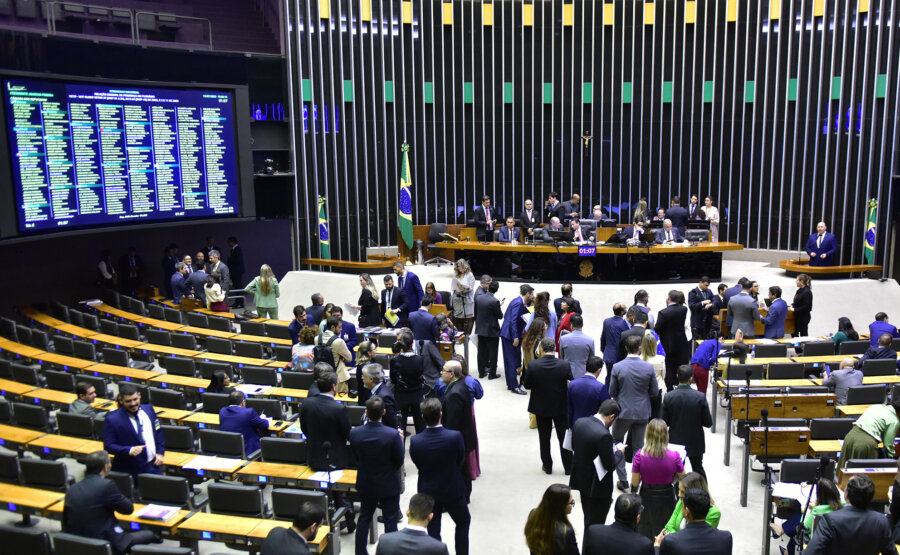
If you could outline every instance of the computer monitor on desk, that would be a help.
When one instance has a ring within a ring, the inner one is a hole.
[[[556,243],[565,242],[572,242],[572,233],[564,230],[557,230],[545,229],[550,238],[552,242]]]

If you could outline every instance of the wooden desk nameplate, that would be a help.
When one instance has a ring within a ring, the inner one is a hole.
[[[765,442],[766,435],[764,427],[751,427],[750,432],[750,453],[759,456],[807,455],[809,447],[810,431],[808,427],[770,427],[768,431],[768,451]]]
[[[835,416],[836,396],[832,393],[825,393],[821,394],[796,394],[792,395],[774,394],[767,394],[749,395],[749,415],[747,411],[747,394],[733,394],[731,400],[732,418],[736,420],[757,420],[762,418],[761,409],[768,409],[768,418],[820,418],[831,417]]]

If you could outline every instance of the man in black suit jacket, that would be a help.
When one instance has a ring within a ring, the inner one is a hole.
[[[366,554],[370,523],[377,507],[381,506],[384,517],[385,532],[397,531],[398,516],[400,512],[399,499],[401,486],[400,481],[400,469],[403,465],[404,451],[402,436],[397,429],[386,426],[381,421],[385,406],[381,397],[375,395],[366,402],[366,414],[368,421],[350,431],[350,446],[358,462],[358,470],[356,487],[361,499],[361,506],[355,540],[356,554],[361,555]]]
[[[396,429],[399,427],[396,402],[394,394],[391,385],[385,381],[384,369],[379,363],[371,363],[364,366],[362,370],[362,379],[363,387],[368,391],[370,396],[377,396],[381,397],[384,407],[384,412],[381,421],[385,426]]]
[[[710,497],[705,490],[698,488],[688,488],[683,495],[683,514],[686,524],[682,530],[666,535],[665,530],[658,535],[654,544],[659,547],[659,555],[728,555],[732,554],[733,540],[730,532],[711,527],[705,520],[711,504]],[[849,550],[840,553],[859,553],[859,551]]]
[[[554,299],[553,303],[558,322],[561,320],[563,315],[561,303],[565,297],[572,297],[573,293],[573,287],[570,282],[566,282],[561,287],[561,297]],[[583,314],[581,306],[578,300],[573,299],[575,308],[574,313]]]
[[[691,312],[691,326],[693,340],[702,340],[708,337],[712,324],[712,319],[716,314],[715,309],[714,296],[713,292],[709,289],[710,279],[706,276],[702,276],[697,287],[691,290],[688,296],[688,305]]]
[[[570,200],[562,203],[562,210],[564,214],[563,222],[567,225],[571,220],[576,218],[580,219],[581,217],[580,195],[576,193],[573,193]]]
[[[382,316],[388,309],[399,318],[394,325],[382,318],[383,323],[386,327],[395,328],[401,326],[408,318],[408,305],[406,296],[403,290],[394,286],[394,282],[391,275],[386,275],[384,278],[385,289],[381,290],[381,299],[380,308]]]
[[[423,555],[449,555],[447,546],[420,529],[426,529],[433,518],[434,499],[430,495],[423,493],[416,493],[411,497],[407,513],[409,526],[399,531],[385,534],[379,539],[375,555],[406,555],[410,554]]]
[[[548,194],[548,198],[545,202],[545,211],[546,209],[545,221],[548,222],[554,217],[558,218],[561,223],[566,219],[564,204],[559,201],[560,195],[558,192],[552,191]]]
[[[307,543],[315,538],[325,518],[325,512],[321,505],[307,501],[301,504],[290,528],[276,527],[270,530],[261,547],[261,555],[282,555],[286,554],[307,555],[311,553]]]
[[[653,555],[654,551],[652,540],[640,534],[636,530],[643,508],[640,496],[636,494],[627,493],[619,496],[616,501],[614,510],[615,520],[612,525],[595,524],[591,525],[585,530],[583,546],[583,555]]]
[[[625,347],[625,341],[627,337],[634,336],[642,338],[646,331],[647,322],[649,318],[647,314],[636,306],[631,306],[626,313],[626,321],[632,324],[631,328],[621,333],[620,335],[618,351],[618,361],[623,360],[627,355]]]
[[[495,209],[491,205],[491,197],[483,194],[481,206],[475,209],[473,216],[474,224],[476,228],[476,235],[479,241],[493,241],[493,233],[497,228],[497,222],[503,220]]]
[[[312,305],[306,308],[306,312],[307,316],[306,325],[314,326],[318,326],[324,315],[324,297],[319,293],[314,293],[311,297]],[[296,313],[296,307],[295,309],[295,315]]]
[[[706,476],[702,463],[705,450],[705,436],[703,428],[709,428],[712,424],[710,409],[705,395],[691,387],[693,375],[693,370],[690,365],[684,364],[679,366],[677,371],[679,386],[664,396],[662,405],[661,416],[669,427],[670,442],[685,446],[686,453],[691,463],[692,470]]]
[[[122,494],[114,482],[105,478],[111,470],[110,456],[106,451],[101,450],[89,454],[85,459],[85,476],[82,481],[69,488],[65,496],[62,524],[63,531],[80,536],[109,541],[117,555],[125,552],[134,545],[160,542],[152,532],[145,530],[130,532],[117,531],[118,523],[114,513],[131,514],[134,510],[133,502]]]
[[[497,364],[499,348],[500,326],[499,322],[503,317],[500,301],[494,295],[499,287],[499,283],[492,281],[488,286],[488,293],[476,296],[474,309],[475,325],[474,331],[478,338],[477,364],[479,377],[483,379],[486,375],[491,379],[498,378],[497,371]]]
[[[451,360],[445,363],[441,375],[441,380],[447,385],[442,402],[442,423],[447,429],[459,431],[463,436],[467,454],[477,449],[477,438],[472,410],[472,396],[465,382],[462,365],[459,361]],[[463,470],[463,477],[467,492],[467,502],[471,491],[471,471],[468,465],[468,455]]]
[[[688,220],[689,215],[687,210],[680,205],[680,197],[676,196],[672,198],[670,208],[666,212],[666,217],[671,221],[673,228],[679,231],[682,236],[684,235],[685,225]]]
[[[434,302],[434,297],[427,294],[423,297],[421,307],[417,310],[410,312],[408,321],[411,330],[417,343],[425,341],[437,342],[440,337],[440,332],[437,320],[428,310]]]
[[[441,402],[434,398],[427,398],[421,405],[421,412],[427,428],[411,437],[409,454],[418,470],[418,492],[430,494],[434,499],[434,517],[428,524],[428,533],[432,537],[440,541],[442,513],[447,512],[455,522],[455,545],[457,555],[467,555],[469,551],[469,541],[468,534],[471,518],[467,505],[466,497],[467,493],[463,472],[466,467],[466,449],[462,433],[440,426],[442,413]]]
[[[584,525],[586,530],[592,524],[604,524],[612,502],[613,480],[616,466],[623,457],[622,448],[614,449],[614,441],[609,429],[620,413],[620,405],[614,400],[610,399],[602,403],[596,416],[582,418],[575,422],[572,432],[573,459],[569,486],[579,491],[584,515]],[[594,461],[598,456],[602,465],[607,471],[602,479],[598,476]]]
[[[681,365],[689,362],[691,354],[690,346],[685,331],[685,324],[687,319],[688,309],[684,305],[684,295],[681,291],[671,290],[667,296],[667,307],[658,312],[654,329],[658,336],[665,352],[665,366],[666,370],[665,379],[667,391],[671,391],[677,383],[677,369]]]
[[[875,487],[871,479],[865,474],[852,476],[848,483],[846,493],[849,504],[839,510],[821,516],[810,541],[804,553],[819,555],[851,554],[856,555],[896,555],[897,551],[886,516],[882,513],[867,509],[874,496]]]
[[[520,216],[520,225],[524,230],[526,240],[533,239],[534,235],[534,229],[540,225],[541,221],[541,213],[537,210],[534,209],[532,200],[527,199],[524,204],[524,208]]]
[[[568,426],[567,419],[567,398],[568,382],[573,379],[570,362],[555,357],[555,340],[544,336],[539,343],[538,350],[540,357],[535,359],[529,364],[524,376],[524,388],[531,390],[528,408],[528,412],[536,416],[543,472],[552,474],[552,459],[550,447],[551,428],[555,426],[565,473],[569,474],[572,462],[572,453],[563,447],[565,432]]]

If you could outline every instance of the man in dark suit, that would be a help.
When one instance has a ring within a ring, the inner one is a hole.
[[[687,319],[688,309],[684,305],[684,295],[681,291],[671,290],[668,295],[666,308],[659,311],[654,329],[659,337],[665,353],[665,365],[666,371],[665,380],[668,392],[672,390],[677,383],[676,373],[679,366],[689,362],[691,355],[691,349],[685,331],[685,324]]]
[[[316,382],[320,394],[309,397],[301,404],[299,418],[302,431],[307,437],[307,464],[314,470],[340,470],[346,468],[350,461],[350,449],[347,443],[351,429],[346,406],[335,401],[337,375],[333,372],[322,372]],[[349,510],[344,520],[349,531],[353,532],[356,528],[352,510]],[[348,504],[343,495],[338,492],[333,492],[336,505],[343,506]]]
[[[785,322],[788,310],[787,303],[781,298],[782,292],[780,286],[771,286],[769,289],[769,299],[771,304],[768,308],[767,315],[760,318],[764,326],[764,337],[771,339],[782,339],[785,335]]]
[[[314,326],[318,326],[324,316],[324,297],[319,293],[314,293],[311,297],[311,306],[307,307],[306,310],[307,316],[306,325]]]
[[[430,295],[425,295],[422,300],[421,307],[417,310],[409,312],[409,326],[414,335],[414,339],[418,342],[428,341],[437,342],[440,337],[440,332],[437,320],[429,311],[429,310],[435,299]]]
[[[528,412],[536,416],[543,472],[552,474],[552,459],[550,447],[551,428],[555,426],[564,469],[568,475],[571,467],[571,452],[563,447],[565,431],[568,427],[567,416],[567,392],[569,382],[573,379],[571,367],[568,361],[556,358],[555,341],[551,338],[545,337],[539,342],[538,351],[540,356],[529,364],[524,376],[524,388],[531,390],[528,408]]]
[[[163,282],[167,298],[172,298],[171,278],[175,271],[175,265],[178,261],[177,256],[178,246],[173,243],[167,246],[164,250],[164,256],[162,257],[161,264],[163,275]]]
[[[433,518],[434,499],[430,495],[423,493],[416,493],[411,497],[407,514],[409,526],[402,530],[385,534],[379,538],[376,550],[376,555],[406,555],[410,554],[423,555],[450,555],[447,546],[424,532]]]
[[[471,478],[471,471],[468,465],[468,454],[477,449],[477,438],[472,410],[473,399],[466,383],[461,363],[456,360],[450,360],[444,364],[441,375],[441,380],[446,386],[443,397],[442,406],[442,418],[441,422],[447,429],[459,431],[463,437],[467,455],[463,470],[463,477],[467,492],[466,498],[467,502],[472,489]]]
[[[847,485],[846,496],[849,503],[839,510],[821,515],[810,541],[804,553],[819,555],[837,555],[841,554],[868,555],[896,555],[897,551],[886,516],[882,513],[867,509],[874,496],[875,486],[871,479],[864,473],[851,477]]]
[[[711,527],[705,520],[711,504],[710,497],[705,490],[698,488],[688,488],[683,495],[683,514],[686,524],[682,530],[669,534],[661,531],[653,545],[659,547],[659,555],[728,555],[732,554],[733,540],[730,532]],[[851,550],[840,553],[859,552]]]
[[[502,218],[498,218],[498,213],[491,206],[491,197],[488,195],[483,195],[482,200],[482,204],[474,210],[473,217],[474,224],[476,228],[476,236],[479,241],[493,241],[493,231],[497,229],[497,223],[498,219],[502,222]]]
[[[62,521],[62,528],[64,532],[90,538],[109,541],[117,555],[125,552],[132,546],[136,545],[161,542],[152,531],[142,530],[134,532],[122,532],[114,513],[117,512],[128,515],[133,514],[134,508],[132,501],[124,496],[113,481],[105,478],[111,470],[109,455],[105,450],[92,452],[84,459],[85,473],[83,480],[69,488],[65,496]]]
[[[303,327],[307,325],[307,309],[302,305],[296,305],[293,309],[293,313],[294,317],[288,326],[288,330],[291,337],[292,345],[294,345],[299,342],[299,334]]]
[[[642,339],[647,330],[648,315],[638,307],[634,306],[627,309],[626,319],[632,326],[620,334],[617,356],[617,362],[623,360],[627,354],[625,346],[625,342],[628,337],[635,336]],[[612,371],[610,369],[609,373],[611,378]]]
[[[669,209],[666,210],[666,218],[671,221],[672,227],[679,232],[683,237],[685,229],[685,225],[688,220],[689,215],[687,210],[680,205],[680,197],[674,196],[671,201]]]
[[[134,246],[128,248],[126,255],[122,256],[119,262],[118,274],[121,276],[121,282],[122,292],[130,295],[136,294],[137,290],[143,283],[145,267],[141,257],[137,253]]]
[[[571,475],[569,484],[572,489],[579,491],[584,517],[585,530],[592,524],[604,524],[612,501],[614,469],[622,458],[621,448],[614,450],[614,441],[609,429],[620,413],[620,408],[617,402],[610,399],[602,403],[596,416],[577,420],[573,426],[572,437],[573,454]],[[598,475],[594,462],[598,457],[606,472],[602,479]]]
[[[878,339],[878,347],[868,349],[858,360],[856,364],[856,368],[861,368],[866,360],[893,359],[897,359],[897,353],[892,347],[892,338],[888,333],[883,333]]]
[[[643,508],[640,496],[636,494],[628,493],[619,496],[616,500],[614,511],[615,521],[611,525],[593,524],[587,527],[584,536],[584,555],[654,555],[653,542],[648,538],[638,533],[636,529],[639,522]]]
[[[545,221],[548,222],[554,217],[558,218],[560,222],[563,222],[566,218],[564,205],[559,201],[560,195],[558,192],[552,191],[548,194],[548,198],[545,202],[545,211],[546,209]]]
[[[478,337],[477,360],[479,378],[483,378],[487,375],[491,379],[498,378],[497,371],[497,362],[501,328],[499,322],[503,317],[500,301],[494,295],[499,287],[499,283],[492,281],[488,287],[488,293],[476,296],[474,312],[475,320],[474,332]]]
[[[618,302],[613,305],[613,316],[605,319],[603,323],[600,348],[602,352],[606,367],[607,375],[606,373],[605,383],[608,389],[613,365],[620,360],[619,355],[619,346],[622,333],[630,329],[630,324],[625,320],[626,308],[624,303]]]
[[[379,396],[382,400],[384,411],[381,421],[385,426],[396,429],[400,426],[397,416],[397,408],[395,398],[390,384],[385,381],[384,369],[379,363],[369,363],[363,367],[361,376],[364,389],[368,391],[370,396]]]
[[[741,330],[745,338],[751,338],[755,337],[755,322],[761,319],[757,303],[750,295],[750,290],[752,283],[749,279],[741,284],[742,288],[741,293],[732,297],[728,302],[728,309],[727,311],[730,336],[734,337],[737,330]]]
[[[232,280],[237,288],[243,288],[244,284],[243,277],[245,270],[245,266],[243,252],[236,237],[230,236],[227,240],[229,247],[229,252],[226,262],[231,273]]]
[[[609,398],[608,388],[598,379],[603,367],[603,360],[596,356],[591,356],[587,361],[585,374],[580,377],[569,382],[567,396],[567,418],[568,428],[571,430],[578,419],[596,414],[601,404]]]
[[[127,383],[120,385],[117,400],[119,408],[110,412],[106,417],[103,427],[103,437],[104,449],[114,456],[112,470],[129,473],[134,477],[142,473],[162,474],[161,467],[165,450],[165,442],[160,423],[152,406],[148,404],[141,404],[141,395],[134,385]]]
[[[525,323],[522,317],[528,312],[527,307],[532,303],[534,296],[534,288],[524,283],[520,288],[520,295],[511,302],[504,315],[500,333],[504,365],[504,371],[508,390],[519,395],[526,395],[525,391],[519,386],[517,370],[522,366],[521,348],[520,343],[524,335]]]
[[[411,312],[420,308],[422,299],[424,296],[424,290],[417,276],[405,268],[405,264],[401,261],[396,261],[393,265],[393,270],[397,276],[397,287],[404,292],[408,305],[407,310]],[[401,320],[406,323],[406,316]]]
[[[534,236],[534,229],[540,225],[541,221],[541,216],[540,212],[534,209],[532,200],[527,199],[524,204],[524,208],[520,216],[520,225],[525,231],[526,239],[532,239]]]
[[[663,221],[663,227],[655,232],[655,242],[658,244],[671,244],[684,241],[684,232],[674,227],[671,219],[668,218]]]
[[[301,504],[290,528],[280,527],[272,528],[261,545],[261,555],[282,555],[286,554],[307,555],[311,553],[307,543],[315,538],[321,525],[325,519],[325,512],[321,505],[307,501]]]
[[[690,291],[688,297],[688,304],[691,314],[691,324],[692,336],[694,340],[701,340],[707,337],[711,328],[715,305],[713,301],[714,293],[709,289],[710,279],[706,276],[702,276],[697,287]]]
[[[506,217],[506,225],[505,225],[499,229],[499,237],[498,241],[502,243],[520,243],[522,238],[521,230],[515,226],[515,219],[511,216]]]
[[[385,275],[384,280],[385,287],[381,292],[381,304],[380,308],[382,315],[389,310],[398,317],[395,325],[383,318],[383,323],[386,327],[395,328],[402,327],[408,319],[408,315],[409,305],[405,294],[402,289],[394,286],[392,275]]]
[[[558,321],[561,320],[563,315],[562,310],[562,300],[566,297],[573,297],[573,287],[571,282],[565,282],[561,287],[561,297],[554,299],[553,304]],[[573,298],[574,302],[575,312],[579,314],[583,314],[579,300]]]
[[[369,531],[369,526],[376,508],[380,506],[384,517],[385,532],[397,531],[397,522],[400,511],[399,501],[400,489],[400,469],[403,465],[404,451],[402,436],[397,429],[385,425],[381,422],[385,406],[381,396],[375,395],[366,402],[367,423],[350,430],[350,446],[358,462],[358,469],[356,487],[361,499],[361,507],[355,539],[356,555],[368,555],[367,546]]]
[[[228,292],[233,288],[233,284],[229,267],[220,259],[220,254],[218,250],[212,250],[208,255],[209,262],[206,271],[210,274],[218,274],[220,277],[220,284],[223,291],[227,296]]]
[[[244,437],[245,457],[249,456],[260,449],[260,436],[269,436],[269,422],[258,415],[255,409],[246,406],[244,393],[236,389],[229,394],[229,405],[220,409],[219,414],[220,430],[239,433]]]
[[[810,257],[809,266],[830,266],[834,265],[833,256],[838,248],[838,244],[834,235],[827,231],[827,225],[823,222],[817,223],[817,232],[812,234],[809,238],[804,249]]]
[[[466,500],[467,491],[463,474],[466,467],[466,449],[463,435],[458,431],[449,429],[440,425],[442,414],[441,402],[434,398],[427,398],[421,405],[421,412],[427,428],[411,438],[409,451],[411,459],[418,469],[418,493],[426,493],[434,498],[433,518],[428,524],[428,534],[437,540],[441,540],[441,522],[443,513],[448,512],[455,524],[455,546],[457,555],[467,555],[469,551],[469,542],[468,533],[471,519]]]
[[[895,326],[889,323],[889,316],[884,312],[878,312],[875,316],[875,320],[869,326],[870,344],[873,348],[877,347],[880,337],[885,333],[894,338],[900,337],[900,333]]]
[[[562,209],[564,216],[563,220],[566,224],[573,219],[580,219],[581,217],[580,195],[576,193],[573,193],[569,201],[562,202]]]
[[[710,409],[705,395],[691,387],[693,375],[693,370],[691,366],[684,364],[678,367],[678,376],[679,386],[664,396],[661,411],[661,416],[669,427],[669,438],[671,443],[684,445],[687,455],[690,460],[692,470],[706,476],[702,463],[705,450],[705,438],[703,428],[709,428],[712,424]]]
[[[171,278],[171,282],[172,298],[175,304],[180,304],[183,297],[188,296],[190,293],[186,278],[187,272],[185,264],[182,262],[177,262],[175,265],[175,272]]]

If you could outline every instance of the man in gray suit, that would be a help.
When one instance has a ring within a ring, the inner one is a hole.
[[[631,335],[624,338],[627,356],[613,366],[610,388],[610,395],[621,405],[621,413],[613,423],[612,434],[616,442],[622,443],[627,438],[626,458],[631,462],[633,455],[641,449],[644,443],[644,435],[651,413],[650,398],[656,396],[659,392],[653,365],[641,359],[639,355],[642,337]],[[624,458],[618,464],[616,470],[618,478],[617,488],[624,492],[628,485]]]
[[[475,320],[475,333],[478,337],[478,344],[477,361],[479,377],[483,378],[487,375],[489,379],[498,379],[497,368],[499,341],[501,328],[499,322],[503,317],[500,301],[494,295],[499,287],[499,283],[491,281],[488,286],[488,292],[476,296],[474,312]]]
[[[573,379],[577,379],[585,374],[587,360],[595,354],[595,344],[594,339],[583,333],[583,317],[579,314],[575,313],[570,316],[570,323],[573,331],[560,337],[560,357],[570,362]]]
[[[401,530],[384,534],[379,539],[376,550],[376,555],[406,555],[413,552],[419,555],[450,555],[447,546],[442,542],[428,535],[426,528],[433,517],[434,500],[429,494],[417,493],[411,497],[407,513],[408,521],[408,526]]]
[[[755,321],[760,321],[761,317],[759,312],[757,303],[749,294],[753,282],[749,281],[745,281],[741,283],[741,293],[734,296],[728,301],[728,315],[731,337],[734,337],[735,333],[738,329],[742,330],[745,338],[751,338],[755,336]]]

